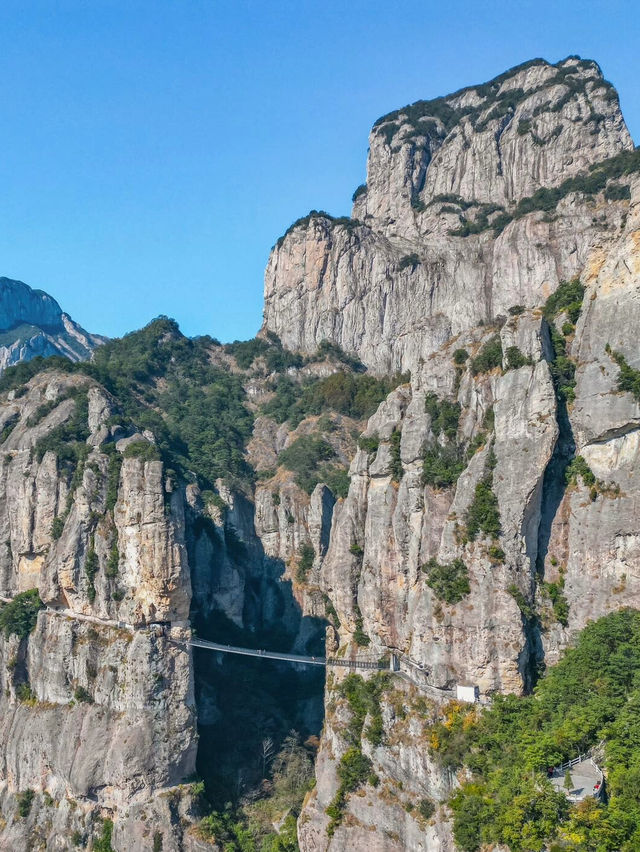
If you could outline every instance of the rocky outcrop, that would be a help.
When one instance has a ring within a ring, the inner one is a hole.
[[[528,691],[544,665],[554,664],[579,629],[614,609],[640,606],[640,561],[636,478],[640,409],[633,393],[618,390],[619,352],[635,370],[640,367],[634,342],[638,323],[638,206],[640,195],[639,167],[589,167],[633,149],[614,93],[593,63],[570,59],[555,66],[536,60],[485,85],[399,110],[380,120],[371,133],[367,185],[356,193],[352,220],[337,220],[317,212],[295,224],[273,249],[265,279],[265,328],[279,334],[286,345],[310,352],[325,338],[358,355],[373,371],[411,370],[411,380],[392,393],[368,422],[363,443],[351,463],[349,496],[334,505],[328,549],[315,568],[314,580],[333,608],[337,632],[332,653],[374,660],[394,651],[402,669],[381,699],[384,734],[376,747],[362,734],[360,745],[380,783],[366,782],[349,797],[337,825],[331,818],[340,784],[338,769],[353,740],[339,672],[328,677],[325,726],[316,770],[318,781],[299,821],[300,846],[306,852],[357,848],[447,850],[454,848],[445,808],[438,807],[458,782],[428,757],[428,707],[407,711],[416,694],[442,707],[457,683],[477,684],[481,694]],[[586,290],[576,325],[562,312],[547,321],[541,309],[561,281],[579,280]],[[460,465],[448,488],[423,480],[423,460],[434,448],[456,446]],[[469,532],[478,490],[491,491],[499,517],[499,532]],[[432,570],[465,571],[469,589],[450,597],[430,579]],[[491,369],[471,361],[498,334],[504,361]],[[454,437],[432,419],[443,401],[460,406]],[[600,172],[608,176],[593,189],[581,177]],[[432,817],[422,821],[417,805],[426,798]],[[530,201],[540,187],[560,189]],[[398,724],[408,717],[410,730],[399,736]]]
[[[40,290],[34,290],[22,282],[0,277],[0,372],[7,367],[39,356],[46,357],[54,355],[66,357],[73,361],[87,360],[94,348],[104,342],[105,338],[86,332],[66,314],[52,297]]]
[[[188,787],[179,787],[194,773],[197,742],[192,659],[188,648],[174,642],[187,636],[191,589],[185,542],[184,496],[166,476],[161,462],[121,456],[113,440],[123,433],[122,427],[105,425],[118,419],[115,403],[104,389],[84,376],[45,372],[37,375],[20,395],[11,390],[2,409],[0,513],[3,547],[0,556],[0,595],[7,599],[36,588],[45,606],[31,635],[20,638],[13,633],[0,636],[0,797],[3,812],[0,849],[24,849],[37,837],[46,849],[66,849],[64,838],[75,832],[86,841],[100,830],[103,817],[115,817],[113,849],[150,849],[148,817],[167,850],[183,850],[183,828],[173,822],[172,810],[193,813]],[[28,790],[35,796],[28,819],[20,816],[16,804]],[[150,623],[172,623],[170,630]],[[172,808],[163,796],[173,796]]]
[[[287,347],[310,352],[325,338],[356,354],[375,372],[413,369],[451,337],[503,314],[516,303],[531,307],[540,304],[562,281],[580,273],[593,249],[614,234],[620,223],[621,210],[603,207],[600,222],[579,196],[568,194],[553,210],[516,218],[494,231],[490,226],[501,215],[505,224],[520,202],[542,186],[551,187],[605,159],[633,148],[615,93],[593,62],[569,59],[555,66],[539,61],[513,70],[489,83],[433,101],[419,102],[382,118],[371,132],[367,184],[354,203],[353,220],[333,219],[325,214],[312,214],[294,225],[273,249],[265,275],[264,329],[277,333]]]
[[[338,666],[328,671],[315,787],[308,794],[297,827],[302,852],[370,849],[454,852],[447,800],[462,778],[440,764],[430,728],[463,683],[477,687],[484,703],[497,693],[526,693],[586,623],[622,606],[640,607],[640,529],[638,525],[640,406],[633,382],[619,389],[621,363],[640,371],[636,342],[640,313],[640,170],[614,92],[594,63],[571,58],[553,66],[538,59],[481,85],[383,116],[371,132],[367,185],[356,193],[353,220],[315,213],[295,224],[272,251],[265,283],[265,330],[277,333],[286,347],[312,352],[324,338],[355,354],[375,373],[409,370],[366,423],[335,413],[300,415],[293,429],[256,410],[273,395],[274,382],[259,365],[246,376],[248,402],[257,414],[246,456],[257,473],[254,491],[223,481],[184,484],[155,457],[153,433],[132,426],[108,391],[86,375],[44,372],[4,396],[0,412],[0,595],[7,598],[36,587],[44,604],[30,637],[0,636],[0,849],[26,848],[27,838],[48,849],[66,849],[68,836],[97,837],[105,818],[114,818],[113,849],[161,849],[183,852],[208,848],[193,826],[197,808],[188,778],[195,768],[199,724],[198,770],[238,796],[264,787],[258,749],[266,730],[320,730],[313,672],[247,669],[225,654],[193,658],[181,642],[193,624],[204,639],[320,654],[325,628],[327,654],[343,660],[397,660],[394,677],[357,670],[377,691],[359,722],[348,694],[355,673]],[[323,435],[339,465],[349,464],[349,489],[301,480],[279,460],[296,438]],[[319,361],[288,369],[289,389],[332,373],[337,366]],[[585,287],[583,300],[552,312],[546,301],[569,278]],[[355,758],[359,776],[355,789],[341,790],[343,760]],[[30,812],[21,816],[21,793],[34,791]]]

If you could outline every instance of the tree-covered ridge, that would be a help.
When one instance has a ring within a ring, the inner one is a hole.
[[[567,90],[560,102],[561,106],[544,103],[538,111],[558,111],[574,94],[585,90],[587,83],[594,83],[596,88],[606,89],[608,98],[618,100],[612,84],[602,78],[599,66],[593,61],[574,56],[553,65],[540,58],[534,59],[516,66],[485,83],[463,88],[451,94],[428,100],[420,100],[382,116],[374,123],[374,130],[384,135],[388,144],[400,127],[406,124],[412,125],[414,131],[411,135],[434,133],[446,137],[463,118],[468,118],[479,132],[485,129],[488,121],[512,113],[521,101],[539,91],[550,89],[558,85],[564,85]],[[520,88],[501,91],[502,84],[518,73],[535,66],[549,66],[557,69],[555,75],[535,89],[524,90]],[[473,92],[482,101],[461,107],[457,105],[464,95]],[[594,72],[587,77],[575,79],[576,72]],[[570,60],[575,60],[572,64],[564,66]]]
[[[452,798],[455,840],[462,851],[473,852],[483,844],[502,843],[515,852],[541,852],[546,849],[603,852],[631,852],[640,848],[640,611],[627,609],[608,615],[584,628],[574,648],[567,651],[562,660],[548,671],[530,697],[496,696],[491,708],[479,712],[467,705],[449,705],[444,719],[431,728],[431,752],[445,765],[454,769],[465,766],[472,776]],[[589,799],[572,807],[563,794],[555,792],[546,776],[546,769],[571,758],[605,740],[606,804]]]
[[[0,379],[0,392],[15,389],[19,391],[24,383],[43,370],[50,369],[89,375],[111,393],[120,413],[115,418],[120,423],[152,431],[161,454],[167,465],[189,478],[196,477],[203,486],[210,487],[217,477],[248,479],[252,474],[244,456],[244,448],[252,430],[253,416],[246,406],[242,377],[213,364],[211,354],[217,342],[208,337],[189,339],[181,334],[175,321],[161,316],[142,329],[107,343],[96,351],[91,362],[75,364],[63,358],[35,359],[8,369]]]
[[[367,419],[375,412],[378,406],[393,389],[410,380],[408,373],[379,378],[366,374],[362,375],[340,370],[327,377],[307,380],[301,383],[293,380],[288,376],[279,376],[274,384],[274,396],[262,406],[261,413],[281,423],[288,421],[290,427],[295,428],[307,415],[319,415],[330,410],[357,420]]]

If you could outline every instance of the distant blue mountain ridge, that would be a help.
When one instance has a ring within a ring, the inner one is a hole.
[[[104,342],[106,338],[89,333],[71,319],[69,315],[63,312],[56,300],[42,290],[33,289],[23,282],[0,276],[0,372],[12,365],[39,356],[61,355],[75,361],[88,360],[94,348]]]

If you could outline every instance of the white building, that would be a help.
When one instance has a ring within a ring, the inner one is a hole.
[[[456,696],[457,700],[469,703],[478,703],[480,695],[479,692],[479,687],[476,685],[465,683],[456,684]]]

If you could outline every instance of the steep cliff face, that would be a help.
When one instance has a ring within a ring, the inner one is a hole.
[[[358,355],[376,372],[413,369],[451,337],[506,312],[514,303],[532,307],[541,303],[560,281],[578,274],[607,231],[573,195],[564,194],[553,214],[523,216],[523,203],[541,187],[556,187],[601,161],[633,148],[614,89],[604,80],[596,63],[569,59],[555,66],[540,61],[515,69],[489,83],[432,101],[420,102],[381,118],[370,134],[367,186],[356,197],[352,219],[341,220],[314,213],[294,225],[274,248],[266,270],[264,328],[278,334],[286,346],[310,352],[325,338]]]
[[[447,98],[412,105],[382,118],[371,133],[367,185],[355,194],[353,220],[337,220],[316,212],[293,226],[272,252],[265,279],[265,328],[280,334],[287,345],[313,352],[323,337],[358,355],[374,372],[411,369],[411,381],[393,392],[370,420],[351,466],[349,494],[334,505],[329,546],[311,578],[335,610],[337,653],[373,660],[395,651],[402,671],[378,696],[382,735],[371,739],[373,704],[354,740],[356,713],[340,672],[328,678],[325,728],[316,770],[318,782],[299,821],[299,843],[304,850],[363,848],[429,850],[454,849],[447,808],[441,805],[460,781],[440,764],[427,727],[459,683],[474,684],[486,701],[492,692],[526,692],[587,623],[623,606],[640,607],[637,501],[638,359],[633,343],[638,322],[638,161],[613,92],[593,63],[569,59],[555,67],[539,61]],[[354,748],[368,759],[372,774],[343,794]]]
[[[40,356],[45,357],[56,355],[64,356],[73,361],[86,360],[94,348],[104,342],[104,338],[86,332],[65,313],[54,299],[42,291],[32,289],[22,282],[0,277],[0,372],[8,366]]]
[[[114,849],[149,849],[148,817],[166,849],[183,849],[183,828],[170,812],[189,814],[189,788],[177,787],[194,773],[197,740],[192,663],[188,649],[171,641],[184,635],[178,624],[187,624],[191,593],[185,545],[183,499],[179,489],[172,491],[161,462],[122,457],[127,441],[114,440],[125,431],[113,422],[118,420],[115,402],[103,388],[85,377],[48,372],[37,375],[20,395],[11,390],[3,406],[0,518],[3,543],[0,567],[0,595],[7,600],[36,588],[44,604],[31,635],[9,633],[0,636],[0,743],[0,797],[3,815],[0,843],[2,849],[26,849],[36,842],[49,849],[66,849],[71,833],[84,843],[101,829],[102,818],[117,816],[113,840]],[[36,794],[27,817],[20,817],[15,804],[28,790]],[[171,632],[148,624],[173,621]]]
[[[95,838],[113,818],[113,849],[199,850],[239,839],[227,813],[197,830],[194,790],[186,783],[197,766],[218,809],[232,799],[242,826],[260,816],[257,845],[293,820],[309,777],[303,771],[293,797],[274,802],[268,739],[283,742],[292,727],[305,737],[320,731],[322,686],[312,672],[220,654],[191,654],[182,643],[193,625],[202,637],[225,643],[322,655],[363,662],[398,661],[394,675],[339,667],[328,669],[315,783],[296,825],[302,852],[372,849],[454,852],[449,797],[469,775],[443,760],[435,729],[461,684],[477,687],[484,704],[500,693],[526,694],[587,623],[624,606],[640,608],[639,450],[640,366],[636,343],[640,312],[640,167],[612,89],[594,63],[573,58],[555,65],[536,60],[479,86],[383,116],[371,132],[367,187],[356,193],[353,220],[313,214],[293,226],[272,252],[266,276],[264,337],[235,348],[182,339],[164,320],[80,370],[42,372],[3,394],[0,420],[0,596],[8,600],[36,588],[44,605],[31,631],[0,634],[0,849],[68,849],[70,837]],[[411,375],[373,377],[403,369]]]

